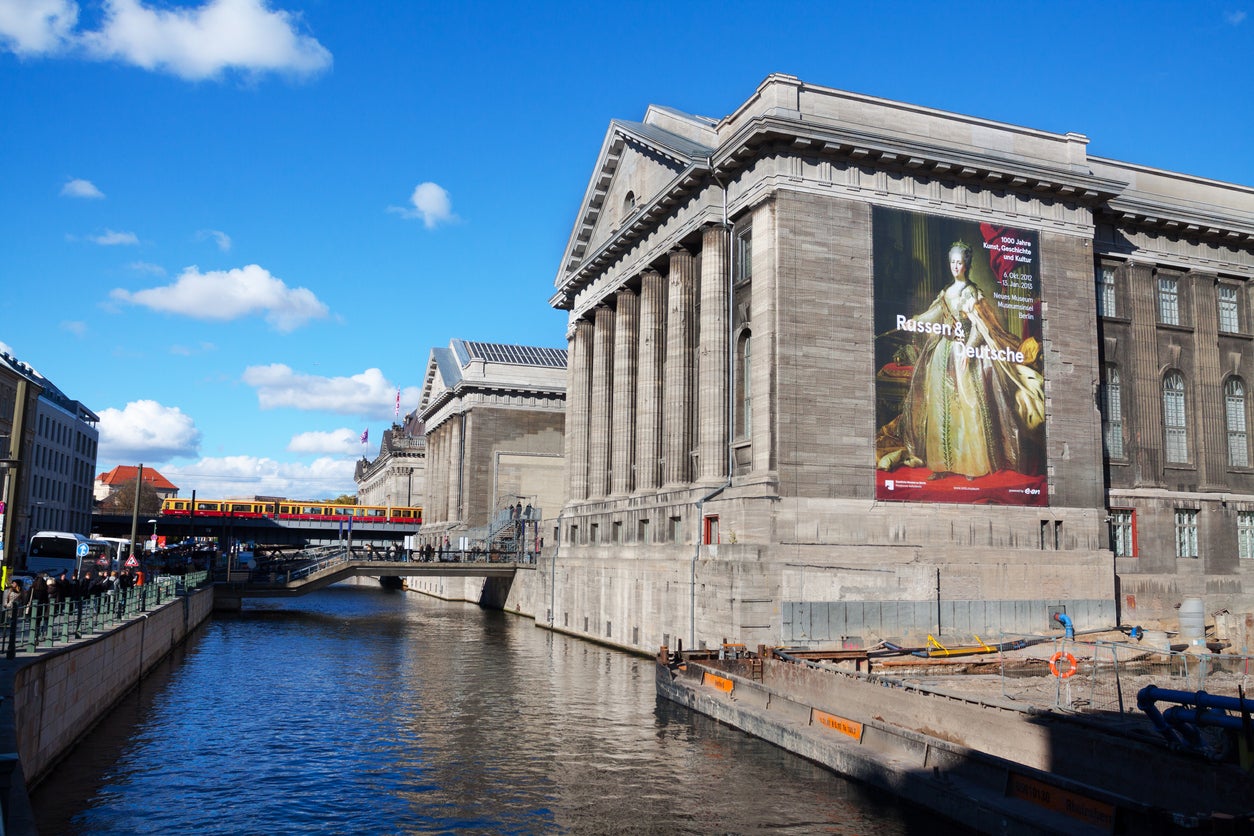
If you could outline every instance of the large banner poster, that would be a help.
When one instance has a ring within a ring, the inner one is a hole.
[[[876,495],[879,500],[1041,506],[1048,505],[1045,451],[1044,373],[1040,311],[1039,238],[1035,231],[882,208],[873,209],[873,246],[877,436],[876,441]]]

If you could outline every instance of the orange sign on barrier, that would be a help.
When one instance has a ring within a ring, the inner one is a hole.
[[[814,709],[812,709],[813,721],[828,728],[846,735],[860,742],[863,732],[863,724],[841,717]]]
[[[1009,776],[1006,796],[1025,800],[1040,806],[1063,814],[1108,832],[1113,832],[1115,818],[1115,808],[1112,804],[1096,800],[1080,794],[1059,788],[1033,778],[1013,773]]]
[[[703,672],[702,684],[710,686],[726,693],[730,693],[733,689],[734,684],[732,680],[707,672]]]

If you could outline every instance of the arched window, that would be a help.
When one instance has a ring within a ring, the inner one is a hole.
[[[1121,383],[1118,368],[1113,364],[1105,366],[1105,377],[1102,393],[1102,405],[1103,433],[1107,455],[1112,458],[1124,459]]]
[[[1185,463],[1189,461],[1188,451],[1185,388],[1183,378],[1179,373],[1172,371],[1163,378],[1163,412],[1165,457],[1167,463]]]
[[[622,212],[622,219],[626,219],[634,210],[636,205],[636,198],[633,191],[628,191],[623,199]]]
[[[1246,400],[1244,383],[1240,378],[1232,377],[1225,383],[1225,410],[1229,465],[1233,467],[1249,467],[1246,409]]]
[[[735,437],[739,439],[748,438],[751,432],[751,333],[747,330],[740,335],[737,345],[736,359],[737,363],[735,381]]]

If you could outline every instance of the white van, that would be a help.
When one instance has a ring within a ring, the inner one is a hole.
[[[49,531],[42,531],[35,534],[31,539],[26,561],[26,570],[33,572],[46,572],[55,575],[63,571],[73,574],[82,566],[94,567],[98,558],[112,559],[114,552],[112,544],[76,533]],[[83,554],[80,554],[80,546],[84,546]]]

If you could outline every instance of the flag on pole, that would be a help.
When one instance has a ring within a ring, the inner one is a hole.
[[[368,443],[368,428],[361,433],[360,442],[364,445]]]
[[[400,405],[401,393],[399,387],[396,394],[395,405],[395,416],[399,419]]]

